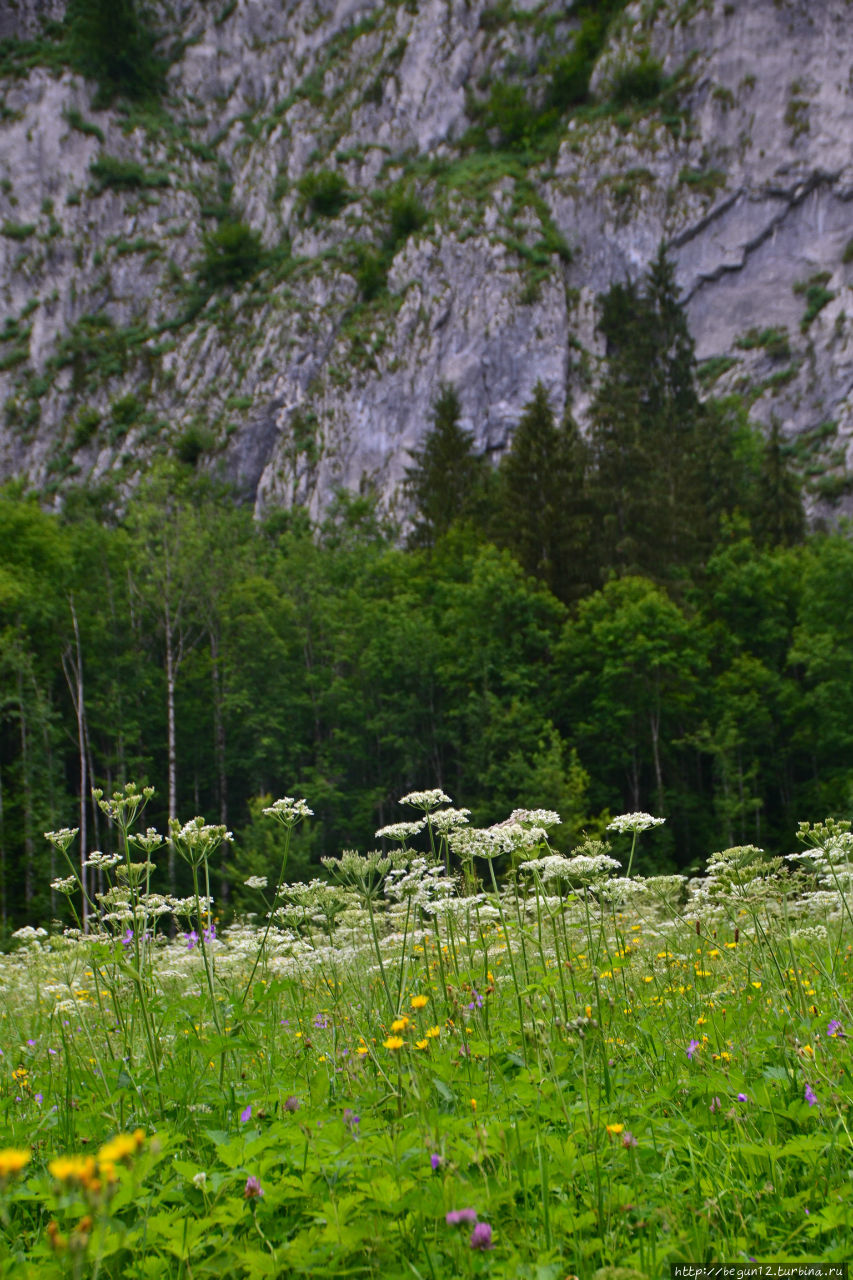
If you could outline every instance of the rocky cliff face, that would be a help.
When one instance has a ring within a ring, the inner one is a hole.
[[[708,391],[741,393],[758,422],[778,421],[802,465],[816,513],[846,511],[853,425],[853,6],[846,0],[647,0],[629,5],[613,25],[592,79],[598,107],[566,114],[549,146],[497,147],[494,129],[471,141],[472,118],[496,81],[520,84],[535,104],[540,69],[574,39],[571,3],[488,7],[483,0],[224,0],[179,2],[158,10],[158,22],[175,54],[163,110],[92,109],[94,85],[11,44],[0,71],[0,471],[58,491],[72,482],[129,481],[158,453],[174,451],[204,467],[223,467],[260,506],[301,501],[318,510],[337,486],[377,485],[391,500],[441,381],[454,382],[479,449],[500,451],[540,378],[558,410],[571,403],[582,420],[599,359],[594,299],[613,282],[642,272],[663,239],[674,257]],[[203,275],[207,239],[230,219],[256,230],[264,247],[251,279],[234,283]],[[621,73],[651,58],[662,63],[667,89],[642,107],[608,107]],[[62,17],[59,0],[20,0],[0,17],[0,36],[32,37],[42,17]]]

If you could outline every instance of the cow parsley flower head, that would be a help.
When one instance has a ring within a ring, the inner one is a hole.
[[[46,840],[62,852],[66,852],[79,832],[78,828],[63,828],[58,830],[45,832],[44,836]]]
[[[467,825],[471,812],[469,808],[447,808],[429,813],[427,819],[432,831],[440,836],[444,836],[457,827]]]
[[[313,815],[313,811],[304,799],[285,796],[275,801],[271,806],[266,807],[261,811],[266,815],[273,817],[287,827],[293,827],[304,819]]]
[[[666,819],[655,817],[645,812],[634,812],[617,816],[607,826],[607,830],[614,831],[621,834],[628,833],[639,833],[664,824]]]
[[[375,838],[392,840],[404,843],[418,834],[424,827],[426,823],[426,818],[409,822],[400,822],[384,826],[375,832]]]
[[[77,881],[75,876],[72,875],[64,878],[58,878],[52,881],[50,886],[52,890],[65,894],[70,894],[77,888]]]
[[[452,804],[451,798],[440,789],[436,788],[430,790],[414,791],[402,797],[399,803],[423,810],[426,814],[443,804]]]
[[[245,886],[252,889],[261,890],[267,888],[268,880],[266,876],[250,876],[244,883]]]

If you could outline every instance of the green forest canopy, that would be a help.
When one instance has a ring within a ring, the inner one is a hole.
[[[475,458],[452,387],[440,390],[424,445],[413,457],[405,485],[414,509],[408,545],[380,518],[373,500],[342,493],[316,527],[300,511],[275,512],[257,523],[227,490],[180,463],[150,474],[121,522],[103,513],[90,494],[70,494],[63,515],[48,514],[17,485],[0,493],[0,827],[0,908],[4,929],[60,911],[48,888],[55,869],[43,831],[80,824],[80,781],[110,789],[130,777],[158,788],[152,821],[201,813],[236,830],[217,890],[239,906],[242,879],[268,870],[277,849],[257,817],[264,795],[304,794],[318,816],[301,831],[296,863],[303,872],[344,846],[372,847],[374,830],[399,816],[395,799],[413,787],[441,785],[481,823],[499,819],[517,805],[556,807],[565,817],[557,848],[600,831],[608,813],[647,808],[668,819],[648,848],[657,865],[689,867],[713,850],[741,841],[784,846],[797,820],[848,812],[853,778],[853,636],[849,624],[853,546],[845,531],[806,535],[799,493],[776,430],[765,441],[737,402],[703,404],[696,393],[694,352],[663,255],[640,286],[620,285],[604,300],[600,319],[609,355],[585,437],[570,419],[557,422],[544,389],[538,386],[498,469]],[[110,846],[95,806],[84,804],[88,849]],[[170,768],[169,701],[174,705],[174,750]]]

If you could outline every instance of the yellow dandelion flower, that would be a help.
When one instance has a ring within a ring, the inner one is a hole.
[[[383,1043],[383,1047],[389,1050],[394,1051],[401,1049],[404,1045],[404,1041],[403,1038],[397,1035],[390,1035]]]
[[[31,1158],[30,1150],[25,1149],[5,1148],[0,1150],[0,1180],[19,1172],[30,1162]]]
[[[617,1136],[624,1131],[624,1124],[618,1123],[606,1125],[606,1132],[611,1136]]]
[[[409,1024],[409,1020],[407,1016],[403,1016],[394,1020],[391,1025],[391,1032],[398,1033],[405,1030]]]
[[[415,1048],[419,1050],[423,1050],[427,1048],[429,1043],[427,1039],[423,1039],[415,1042]]]
[[[412,997],[410,1003],[412,1008],[416,1010],[423,1009],[428,1003],[428,996],[421,994]]]
[[[49,1173],[59,1182],[79,1181],[85,1185],[93,1180],[96,1169],[94,1157],[62,1156],[50,1161],[48,1165]]]
[[[117,1163],[134,1155],[138,1149],[138,1144],[134,1135],[128,1134],[118,1134],[100,1148],[98,1155],[99,1163]]]
[[[440,1027],[437,1025],[426,1029],[425,1034],[427,1038],[438,1038],[440,1035]]]
[[[470,1098],[470,1105],[472,1112],[476,1112],[477,1108],[477,1102],[475,1098]]]
[[[362,1044],[357,1047],[357,1053],[362,1056],[367,1055],[369,1051],[367,1045]]]
[[[761,989],[762,985],[761,981],[752,981],[751,984],[753,988],[757,989]]]
[[[813,1047],[809,1044],[807,1044],[802,1047],[802,1053],[810,1057],[814,1057],[814,1052]]]

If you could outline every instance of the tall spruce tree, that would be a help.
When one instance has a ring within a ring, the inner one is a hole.
[[[592,585],[590,556],[591,514],[586,484],[588,449],[570,415],[558,426],[544,386],[538,382],[514,433],[510,449],[501,462],[498,479],[497,518],[493,532],[496,541],[510,550],[526,572],[541,579],[555,595],[567,602],[580,596]]]
[[[162,91],[165,81],[165,64],[155,51],[156,36],[135,0],[70,0],[67,13],[72,58],[75,66],[82,74],[98,81],[99,89],[95,106],[107,106],[118,93],[136,101],[154,97]]]
[[[410,547],[431,548],[449,529],[452,523],[469,512],[473,495],[484,472],[485,460],[474,453],[473,436],[460,426],[461,409],[457,392],[453,386],[442,383],[432,409],[432,424],[421,448],[410,452],[414,464],[406,469],[403,490],[412,507],[413,523],[408,540]]]
[[[704,551],[708,535],[704,513],[700,439],[706,427],[706,416],[696,388],[694,347],[678,297],[673,270],[662,247],[641,288],[631,282],[614,286],[603,299],[599,326],[607,346],[607,371],[595,397],[591,417],[591,443],[593,455],[593,488],[600,517],[599,555],[602,571],[642,572],[659,578],[690,564]]]

